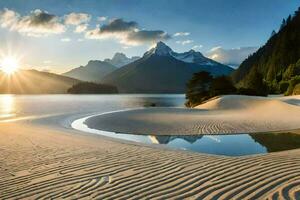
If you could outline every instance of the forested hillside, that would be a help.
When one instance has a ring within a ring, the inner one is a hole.
[[[300,74],[300,7],[298,9],[294,14],[289,16],[285,19],[283,19],[281,26],[278,32],[273,31],[272,35],[265,45],[261,47],[258,51],[249,56],[232,75],[233,81],[240,87],[247,88],[251,88],[252,79],[254,79],[258,76],[262,76],[266,85],[267,85],[268,93],[285,93],[288,87],[298,82],[298,80],[291,84],[290,80],[300,79],[296,76]]]

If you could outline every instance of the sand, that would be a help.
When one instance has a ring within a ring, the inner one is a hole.
[[[127,111],[115,112],[101,115],[87,119],[86,122],[90,128],[107,131],[140,134],[180,135],[197,134],[214,134],[247,133],[288,130],[300,128],[300,107],[293,104],[300,103],[299,97],[285,97],[270,98],[230,95],[212,100],[193,109],[179,108],[153,108],[139,109]]]
[[[135,143],[118,141],[95,135],[83,134],[71,129],[55,126],[51,123],[53,118],[44,118],[49,123],[22,121],[0,122],[0,199],[84,199],[182,199],[186,198],[195,199],[300,199],[300,149],[253,156],[235,157],[215,156],[204,154],[181,151],[170,150],[157,146],[147,146]]]
[[[7,199],[60,198],[78,198],[139,199],[143,198],[162,199],[173,198],[178,199],[187,198],[214,199],[257,199],[278,197],[295,199],[300,197],[300,150],[295,150],[269,154],[235,158],[231,157],[213,156],[202,154],[168,150],[159,148],[110,141],[96,136],[75,135],[64,132],[50,130],[45,127],[10,124],[0,124],[1,163],[0,176],[0,193],[1,199]]]

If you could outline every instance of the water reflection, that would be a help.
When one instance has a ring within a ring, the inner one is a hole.
[[[300,148],[300,134],[286,133],[268,133],[246,134],[222,135],[187,135],[183,136],[150,134],[152,135],[141,135],[122,133],[118,133],[99,130],[90,127],[86,117],[76,120],[72,123],[72,127],[78,130],[120,139],[150,144],[162,144],[172,148],[210,154],[232,156],[240,156],[258,154]]]
[[[0,118],[7,118],[15,116],[15,100],[13,95],[0,95]]]
[[[157,144],[167,144],[174,140],[181,139],[191,144],[192,144],[203,137],[202,135],[200,136],[189,135],[185,136],[164,136],[150,135],[149,137],[152,143]]]
[[[247,134],[225,135],[203,135],[199,136],[195,135],[179,136],[169,136],[149,135],[150,141],[155,144],[164,144],[171,147],[205,153],[234,156],[243,155],[257,154],[262,153],[274,152],[293,149],[300,148],[300,134],[288,133],[255,133],[253,134]]]
[[[164,94],[143,94],[139,95],[134,95],[128,96],[128,98],[124,101],[126,105],[132,105],[136,107],[183,107],[184,105],[185,100],[185,96],[181,94]]]
[[[300,148],[300,134],[291,133],[287,132],[288,133],[274,133],[250,134],[251,137],[257,142],[266,147],[268,152],[274,152],[292,149],[299,148]]]

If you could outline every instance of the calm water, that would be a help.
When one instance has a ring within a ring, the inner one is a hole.
[[[140,135],[121,133],[117,133],[92,129],[91,130],[85,122],[85,118],[73,122],[72,126],[75,128],[83,131],[115,138],[149,144],[163,144],[170,148],[186,150],[203,153],[231,156],[238,156],[267,153],[300,148],[300,135],[291,133],[262,133],[244,134],[222,135],[203,135],[169,136]]]
[[[5,122],[9,120],[23,121],[26,120],[30,123],[36,123],[57,128],[69,128],[65,125],[71,123],[74,119],[86,116],[125,109],[153,106],[167,106],[184,107],[184,95],[0,95],[0,122]],[[163,144],[171,148],[182,149],[199,152],[221,155],[237,156],[271,152],[300,148],[300,136],[294,134],[286,133],[274,134],[276,133],[254,134],[230,135],[208,136],[210,135],[198,136],[164,136],[136,135],[117,133],[105,132],[98,130],[89,129],[84,123],[84,119],[75,121],[73,125],[78,126],[76,128],[88,132],[105,135],[111,137],[151,144]]]
[[[100,113],[123,109],[152,106],[167,106],[184,107],[185,98],[184,95],[178,95],[174,94],[170,95],[143,94],[135,95],[0,95],[0,121],[14,118],[27,117],[41,117],[51,115],[57,116],[60,121],[62,116],[68,117],[71,115],[84,115],[96,113]]]

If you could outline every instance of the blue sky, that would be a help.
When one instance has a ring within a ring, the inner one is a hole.
[[[277,30],[283,18],[293,13],[300,5],[300,0],[199,0],[104,0],[45,0],[41,1],[35,0],[20,1],[14,0],[1,0],[0,5],[1,12],[0,19],[1,26],[0,30],[1,54],[14,54],[21,58],[21,63],[26,67],[34,67],[41,70],[45,69],[56,72],[63,72],[71,68],[86,64],[88,60],[110,58],[116,52],[122,52],[129,56],[141,55],[152,46],[155,41],[162,39],[175,51],[182,52],[194,48],[206,55],[227,64],[237,64],[246,56],[267,40],[273,29]],[[44,23],[28,25],[28,20],[34,20],[30,16],[41,17],[44,12],[51,16],[50,25]],[[117,19],[122,19],[122,21],[116,21],[116,26],[108,26],[106,25]],[[66,23],[66,15],[74,13],[73,18],[70,17],[70,22]],[[75,14],[86,14],[81,21]],[[115,27],[126,26],[125,32]],[[74,32],[77,27],[82,31]],[[108,31],[103,31],[105,24]],[[8,19],[13,19],[9,24]]]

